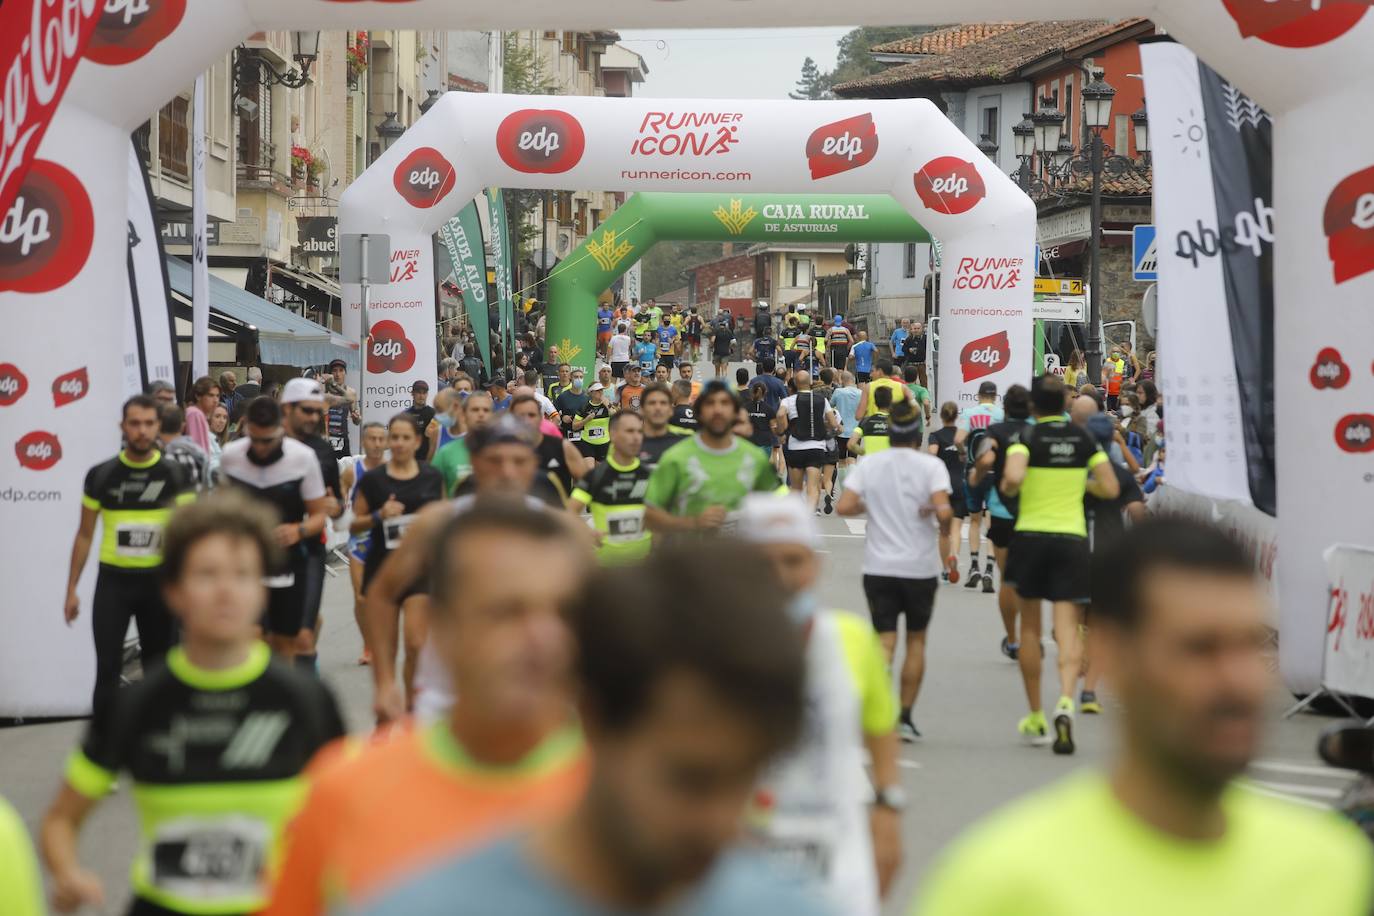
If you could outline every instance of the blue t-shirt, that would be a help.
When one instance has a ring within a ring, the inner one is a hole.
[[[652,373],[656,369],[657,359],[657,348],[654,343],[646,341],[640,341],[635,344],[634,351],[635,357],[642,370]]]
[[[612,310],[608,308],[599,309],[597,314],[598,322],[598,332],[610,332],[614,315]]]
[[[891,340],[894,358],[902,358],[905,354],[905,346],[906,340],[909,335],[909,331],[900,327],[891,334]]]
[[[776,340],[771,337],[759,337],[754,340],[752,345],[754,350],[756,362],[761,362],[765,360],[776,360],[777,351],[778,345]]]
[[[835,388],[830,400],[832,405],[840,416],[842,426],[841,437],[850,438],[858,425],[858,421],[855,416],[862,393],[860,388],[856,386]]]
[[[865,340],[854,345],[851,351],[855,366],[855,373],[872,373],[876,345],[872,342]]]
[[[355,911],[356,916],[634,916],[629,911],[610,908],[582,897],[558,878],[548,875],[532,858],[525,837],[506,838],[476,852],[419,872],[413,877],[371,898]],[[831,912],[821,901],[823,892],[799,879],[786,878],[759,856],[741,852],[723,854],[692,895],[675,903],[671,910],[674,916],[831,916]]]
[[[768,406],[770,413],[775,415],[782,402],[789,394],[786,384],[774,375],[770,374],[760,374],[755,378],[762,381],[766,387],[765,402]]]
[[[670,325],[657,327],[657,331],[659,343],[659,353],[663,355],[670,355],[672,352],[673,345],[678,333],[675,327]]]

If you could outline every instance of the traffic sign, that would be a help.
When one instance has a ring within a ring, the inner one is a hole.
[[[1083,279],[1074,279],[1035,277],[1034,292],[1039,295],[1046,295],[1059,296],[1064,295],[1079,296],[1084,294]]]
[[[1155,225],[1137,225],[1133,227],[1133,261],[1134,267],[1133,276],[1136,281],[1153,282],[1158,280],[1157,234]]]

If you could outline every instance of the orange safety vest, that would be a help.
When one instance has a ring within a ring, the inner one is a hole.
[[[1111,395],[1119,395],[1124,377],[1125,361],[1120,359],[1116,360],[1107,359],[1108,365],[1110,366],[1108,380],[1108,393]]]

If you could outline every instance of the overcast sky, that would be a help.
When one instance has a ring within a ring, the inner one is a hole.
[[[640,30],[621,31],[622,44],[642,56],[649,70],[645,83],[635,87],[635,96],[666,98],[783,98],[794,89],[805,57],[811,56],[823,71],[834,68],[838,41],[851,27],[823,28],[766,29]]]

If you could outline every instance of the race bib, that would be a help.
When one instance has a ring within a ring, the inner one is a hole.
[[[271,831],[268,825],[260,820],[240,815],[228,815],[221,817],[186,817],[160,824],[152,836],[150,861],[151,883],[161,891],[184,898],[208,902],[254,896],[261,892],[261,883]]]
[[[275,576],[265,576],[262,583],[268,588],[273,589],[279,589],[292,587],[295,582],[294,573],[290,572]]]
[[[330,447],[336,453],[345,451],[347,447],[348,441],[345,436],[331,436],[329,438]]]
[[[388,550],[393,550],[398,548],[406,530],[416,517],[412,513],[384,519],[382,523],[385,543]]]
[[[763,848],[773,862],[786,871],[823,882],[829,878],[833,856],[830,844],[819,840],[815,841],[792,838],[763,838],[762,843]]]
[[[142,558],[159,556],[162,548],[162,526],[157,524],[128,522],[116,525],[116,554],[123,558]]]
[[[580,430],[573,429],[575,430],[570,430],[567,436],[567,441],[572,442],[578,442],[583,440],[583,432]]]
[[[719,534],[729,536],[737,534],[741,517],[741,512],[735,511],[727,514],[722,524],[718,530]]]
[[[625,542],[637,540],[641,537],[644,529],[644,519],[645,509],[640,508],[609,510],[606,515],[607,525],[606,539],[611,542]]]

